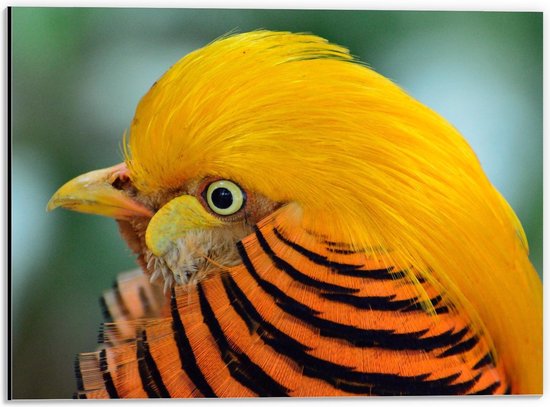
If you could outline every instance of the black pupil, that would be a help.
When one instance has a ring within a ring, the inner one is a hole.
[[[212,193],[211,199],[213,203],[217,208],[222,209],[227,209],[232,205],[233,201],[233,197],[231,192],[225,188],[221,187],[215,189]]]

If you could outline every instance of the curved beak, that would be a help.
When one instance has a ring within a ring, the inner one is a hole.
[[[112,185],[118,180],[128,179],[128,168],[122,163],[115,166],[86,173],[75,178],[65,184],[57,190],[48,203],[47,211],[60,207],[80,212],[105,216],[121,220],[126,220],[136,217],[153,217],[153,212],[127,195],[124,191],[117,189]]]

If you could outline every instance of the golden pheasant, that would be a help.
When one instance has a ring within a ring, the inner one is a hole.
[[[79,355],[77,360],[78,398],[311,396],[542,393],[542,292],[540,279],[530,263],[524,231],[514,213],[486,177],[472,149],[450,124],[385,78],[352,58],[347,50],[314,35],[257,31],[224,37],[180,59],[148,92],[140,102],[124,143],[125,161],[113,167],[81,175],[60,188],[49,203],[49,209],[61,207],[115,218],[128,245],[136,254],[143,271],[123,274],[115,288],[102,297],[110,320],[103,325],[99,350]]]

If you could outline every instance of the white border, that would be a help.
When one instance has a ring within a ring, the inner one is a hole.
[[[0,161],[3,191],[7,191],[7,176],[4,172],[6,168],[6,119],[7,67],[6,6],[23,7],[121,7],[174,8],[231,8],[254,9],[270,8],[279,9],[347,9],[380,10],[436,10],[453,11],[457,10],[478,11],[546,11],[548,0],[442,0],[438,1],[418,0],[387,0],[383,1],[353,0],[328,1],[302,0],[295,1],[283,0],[276,1],[272,0],[212,0],[178,1],[174,0],[144,1],[121,1],[91,0],[69,1],[64,0],[26,1],[2,1],[2,25],[1,40],[3,52],[2,78],[0,82],[2,89],[2,132],[5,136],[0,146]],[[392,405],[405,402],[412,405],[419,405],[426,403],[461,403],[465,401],[464,397],[419,397],[415,398],[379,398],[368,400],[364,398],[350,399],[304,399],[289,401],[282,401],[278,399],[230,400],[222,401],[226,404],[247,404],[266,403],[270,405],[304,405],[338,403],[357,405],[357,403],[382,403]],[[2,284],[0,297],[4,306],[1,318],[4,335],[0,335],[1,351],[3,365],[0,374],[3,404],[7,398],[6,377],[7,369],[5,357],[7,348],[6,313],[5,284]],[[503,403],[507,405],[521,405],[535,402],[540,403],[549,396],[539,398],[525,397],[493,398],[467,398],[468,403],[481,404]],[[2,248],[1,254],[2,266],[1,271],[5,273],[7,242],[3,241],[6,235],[7,207],[7,196],[1,202],[2,215],[0,221]],[[550,375],[547,370],[544,378],[545,388],[548,392],[548,379]],[[544,117],[550,117],[548,105],[544,103]],[[546,51],[548,40],[546,30],[544,30],[544,50]],[[211,404],[215,401],[202,400],[189,403]],[[544,147],[544,157],[547,157],[547,143],[543,143]],[[544,238],[544,249],[550,244]],[[115,405],[115,402],[102,402],[106,405]],[[546,94],[546,81],[544,81],[544,97]],[[546,192],[543,201],[548,202]],[[2,275],[5,282],[7,274]],[[152,403],[157,406],[161,401]],[[543,170],[546,176],[546,164]],[[548,20],[544,17],[544,23]]]

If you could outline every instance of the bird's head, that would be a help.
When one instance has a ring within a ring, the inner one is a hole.
[[[528,264],[524,234],[511,209],[489,182],[471,148],[450,124],[385,78],[354,59],[346,49],[312,35],[257,31],[222,38],[184,57],[156,82],[139,103],[124,144],[125,163],[77,177],[58,190],[48,205],[117,218],[123,236],[137,254],[140,264],[154,278],[164,276],[165,285],[192,283],[240,262],[236,243],[254,231],[254,225],[274,213],[287,237],[296,232],[326,241],[341,242],[359,253],[367,253],[403,270],[421,292],[420,277],[439,287],[454,304],[462,304],[480,325],[487,324],[501,344],[504,354],[517,354],[525,339],[517,332],[510,333],[506,320],[525,321],[531,294],[541,285],[536,274],[515,272]]]
[[[304,231],[362,249],[378,249],[393,256],[392,261],[422,269],[425,263],[441,268],[458,246],[467,244],[468,234],[496,215],[486,208],[487,196],[495,194],[471,149],[453,127],[381,75],[354,60],[347,50],[313,35],[258,31],[222,38],[184,57],[156,82],[139,103],[124,146],[125,162],[109,169],[83,174],[61,188],[50,201],[49,209],[59,206],[81,211],[118,218],[122,234],[139,257],[142,266],[155,277],[162,275],[167,283],[184,283],[202,278],[216,267],[232,266],[239,261],[234,243],[251,233],[255,224],[275,210],[284,210],[288,224],[298,224]]]

